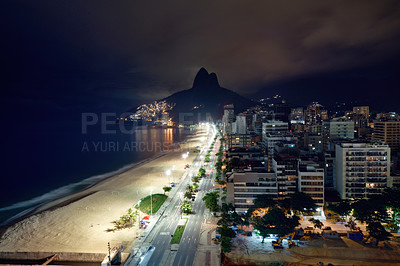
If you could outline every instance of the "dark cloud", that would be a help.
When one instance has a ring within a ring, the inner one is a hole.
[[[99,91],[108,94],[118,94],[117,98],[149,100],[166,96],[173,92],[190,87],[196,71],[203,65],[210,71],[218,73],[221,85],[245,94],[255,93],[269,83],[279,80],[349,69],[371,65],[399,57],[400,37],[400,10],[398,1],[192,1],[9,1],[3,9],[2,24],[5,29],[5,37],[3,47],[9,67],[8,76],[16,80],[32,77],[45,79],[50,75],[67,79],[78,76],[100,84],[107,80],[107,86],[89,86],[78,90]]]

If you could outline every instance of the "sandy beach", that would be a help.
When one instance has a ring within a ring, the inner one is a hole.
[[[127,245],[133,241],[139,231],[138,226],[128,229],[107,233],[107,229],[113,228],[112,221],[116,220],[122,215],[126,213],[127,209],[133,206],[142,198],[150,194],[150,190],[154,193],[163,193],[162,187],[169,184],[169,179],[164,172],[176,165],[171,175],[171,181],[177,182],[184,172],[184,165],[192,161],[197,153],[190,152],[188,159],[182,159],[183,152],[191,151],[202,144],[201,138],[206,136],[204,131],[198,131],[193,135],[189,136],[186,143],[180,145],[180,149],[172,150],[155,159],[107,179],[85,190],[52,202],[42,206],[32,215],[10,226],[0,238],[0,251],[38,252],[42,251],[53,252],[106,252],[108,241],[111,245],[122,244]]]

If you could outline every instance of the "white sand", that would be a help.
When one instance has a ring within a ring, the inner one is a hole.
[[[175,170],[171,171],[174,182],[183,175],[185,164],[192,162],[196,154],[192,152],[187,160],[182,159],[182,153],[201,145],[200,138],[205,136],[205,131],[200,131],[194,136],[189,137],[186,144],[181,145],[181,149],[172,151],[158,158],[110,178],[86,190],[53,202],[42,207],[39,212],[9,227],[0,239],[0,251],[26,251],[37,252],[41,251],[54,252],[107,252],[107,242],[113,245],[132,242],[139,231],[138,226],[113,232],[105,231],[113,226],[111,222],[118,219],[122,215],[126,213],[127,209],[133,206],[142,198],[149,195],[151,189],[155,193],[163,193],[162,187],[169,183],[169,178],[165,175],[165,171],[175,165]],[[48,209],[67,200],[88,195],[63,207]]]

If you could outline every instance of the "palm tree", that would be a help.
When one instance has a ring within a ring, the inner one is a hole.
[[[206,193],[202,199],[205,203],[206,209],[207,207],[210,211],[211,212],[217,212],[219,208],[218,203],[219,194],[217,191],[214,191]]]
[[[183,212],[187,214],[191,213],[192,209],[192,207],[189,201],[185,200],[186,201],[182,202],[181,208]]]
[[[187,191],[194,192],[194,188],[193,185],[188,185],[186,188]]]
[[[184,198],[188,198],[186,199],[191,200],[193,195],[192,191],[188,190],[187,190],[184,195]]]

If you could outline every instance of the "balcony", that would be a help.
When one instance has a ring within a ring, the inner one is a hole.
[[[376,183],[385,183],[386,185],[387,181],[386,178],[367,178],[366,180],[367,182]]]
[[[361,194],[365,193],[365,189],[346,189],[346,193],[363,193]]]

